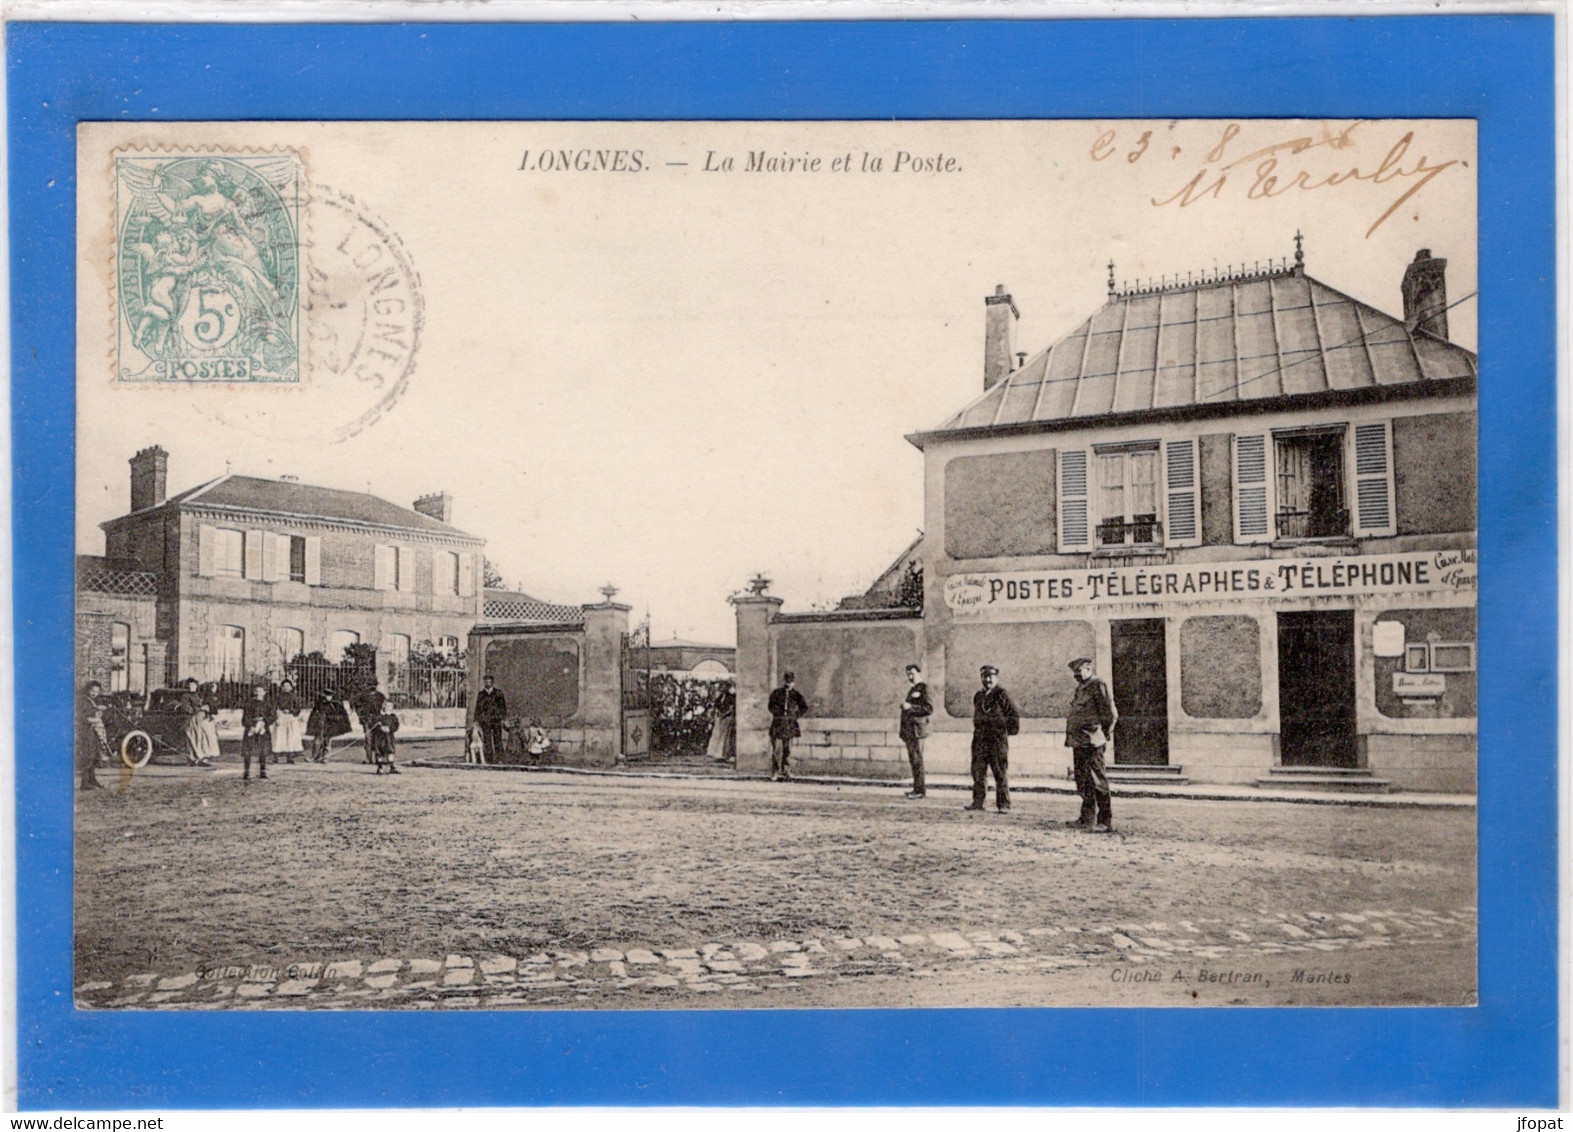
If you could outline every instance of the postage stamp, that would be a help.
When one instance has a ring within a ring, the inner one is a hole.
[[[120,382],[229,383],[299,383],[301,379],[301,222],[304,191],[301,160],[295,153],[236,154],[220,152],[170,153],[116,153],[115,158],[116,379]]]

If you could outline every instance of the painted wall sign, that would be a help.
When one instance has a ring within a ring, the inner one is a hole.
[[[1394,693],[1403,698],[1432,698],[1439,697],[1446,692],[1446,676],[1438,674],[1423,674],[1396,672],[1392,675]]]
[[[1365,595],[1408,592],[1440,594],[1475,591],[1477,576],[1475,549],[1383,555],[1177,565],[1124,566],[1105,569],[1049,570],[955,574],[945,580],[945,603],[960,617],[996,610],[1034,610],[1122,604],[1233,600],[1293,600],[1308,596]]]

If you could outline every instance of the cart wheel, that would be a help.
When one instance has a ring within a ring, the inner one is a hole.
[[[130,769],[139,769],[147,765],[153,755],[154,747],[153,740],[145,731],[133,730],[125,735],[120,746],[121,761]]]

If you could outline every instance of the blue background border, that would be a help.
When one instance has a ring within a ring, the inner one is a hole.
[[[570,25],[241,26],[13,24],[8,27],[16,661],[17,679],[18,1098],[23,1108],[601,1104],[920,1104],[1554,1106],[1557,1102],[1557,930],[1554,22],[1548,15],[1253,20]],[[292,119],[1026,118],[1031,117],[1473,117],[1479,119],[1481,433],[1480,1005],[1477,1009],[813,1011],[451,1014],[76,1013],[71,1006],[71,677],[73,626],[74,125],[81,120]]]

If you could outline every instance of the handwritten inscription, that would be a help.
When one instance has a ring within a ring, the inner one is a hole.
[[[1171,188],[1150,198],[1153,207],[1189,208],[1206,201],[1234,200],[1259,201],[1296,193],[1318,192],[1360,185],[1384,188],[1377,205],[1382,209],[1365,232],[1367,238],[1443,172],[1467,164],[1456,158],[1438,160],[1417,150],[1413,129],[1391,138],[1380,137],[1381,123],[1354,121],[1337,127],[1324,123],[1314,132],[1297,132],[1239,154],[1242,126],[1233,122],[1223,125],[1214,144],[1203,153],[1199,167],[1185,168]],[[1097,133],[1089,152],[1093,161],[1102,162],[1121,157],[1129,164],[1166,157],[1171,163],[1183,165],[1184,146],[1155,144],[1152,129],[1125,139],[1113,128]]]

